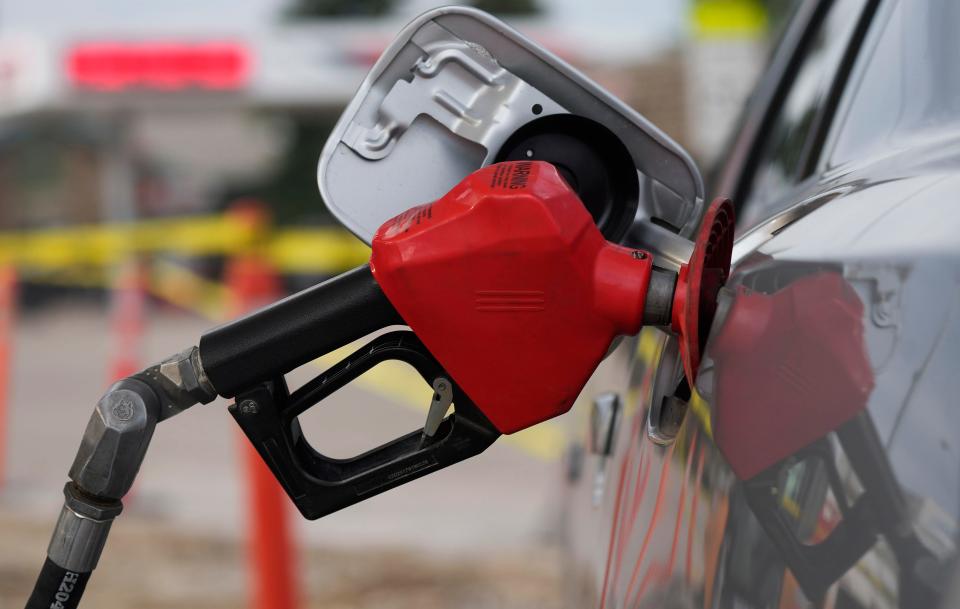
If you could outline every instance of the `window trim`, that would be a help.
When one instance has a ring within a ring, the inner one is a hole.
[[[800,182],[809,177],[818,171],[828,137],[838,116],[838,109],[851,80],[851,76],[863,49],[868,48],[865,43],[882,0],[867,0],[862,8],[860,16],[837,66],[824,103],[814,118],[814,122],[804,144],[801,156],[801,165]]]
[[[786,29],[783,38],[777,46],[767,69],[761,78],[742,118],[732,149],[732,157],[721,170],[717,193],[732,197],[736,212],[740,210],[757,165],[761,145],[766,141],[765,135],[769,130],[775,114],[774,109],[782,105],[790,86],[793,82],[803,57],[803,52],[809,45],[810,39],[832,4],[832,0],[815,0],[801,3]]]
[[[855,98],[865,76],[877,47],[880,43],[891,16],[900,0],[886,0],[875,13],[862,44],[867,51],[859,54],[851,67],[847,85],[839,98],[833,119],[826,132],[821,155],[817,160],[815,170],[825,180],[831,180],[867,163],[872,162],[874,158],[862,157],[833,165],[829,164],[830,156],[834,153],[840,133],[848,119]]]
[[[789,28],[786,36],[799,38],[790,50],[785,68],[779,74],[772,93],[763,108],[758,128],[751,134],[746,158],[741,164],[735,177],[736,181],[732,190],[735,209],[739,212],[747,201],[772,124],[792,87],[807,55],[807,50],[835,4],[835,0],[821,0],[809,13],[796,16],[800,22],[796,27],[804,29],[798,33]],[[849,78],[860,54],[861,48],[882,0],[864,0],[856,25],[845,43],[839,61],[827,67],[830,71],[826,100],[817,111],[808,134],[804,140],[798,165],[800,169],[796,184],[785,190],[782,196],[776,197],[776,201],[783,201],[793,197],[800,187],[809,185],[811,176],[817,171],[821,156]]]

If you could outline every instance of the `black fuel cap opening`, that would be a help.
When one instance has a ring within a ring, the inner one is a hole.
[[[617,242],[625,236],[635,218],[639,202],[639,182],[635,165],[627,148],[613,132],[598,122],[577,115],[559,114],[535,119],[517,130],[503,145],[496,156],[495,161],[540,160],[553,164],[578,195],[606,239]]]

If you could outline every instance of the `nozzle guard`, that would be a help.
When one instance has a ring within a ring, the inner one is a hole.
[[[727,281],[730,268],[734,235],[734,210],[731,201],[725,198],[715,198],[709,207],[702,221],[689,262],[681,267],[677,282],[672,315],[672,329],[678,334],[684,371],[690,386],[695,382],[696,374],[716,310],[719,290]]]

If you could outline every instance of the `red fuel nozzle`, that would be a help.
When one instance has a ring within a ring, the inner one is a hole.
[[[705,331],[700,315],[713,313],[715,294],[726,277],[730,256],[732,213],[728,201],[713,205],[690,264],[684,266],[675,291],[657,290],[658,302],[647,303],[653,268],[649,252],[623,247],[605,241],[578,197],[553,166],[545,162],[523,161],[493,165],[473,173],[436,202],[411,209],[383,225],[374,238],[371,262],[374,277],[398,312],[441,364],[501,432],[510,434],[567,411],[617,335],[636,334],[651,311],[669,312],[672,304],[674,327],[683,340],[685,369],[691,381]],[[671,323],[665,315],[660,324]]]

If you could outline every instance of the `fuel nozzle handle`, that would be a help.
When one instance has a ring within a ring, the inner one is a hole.
[[[274,379],[318,357],[385,327],[404,323],[375,280],[368,265],[364,265],[204,333],[199,344],[199,355],[205,372],[218,394],[228,398],[256,384]]]

